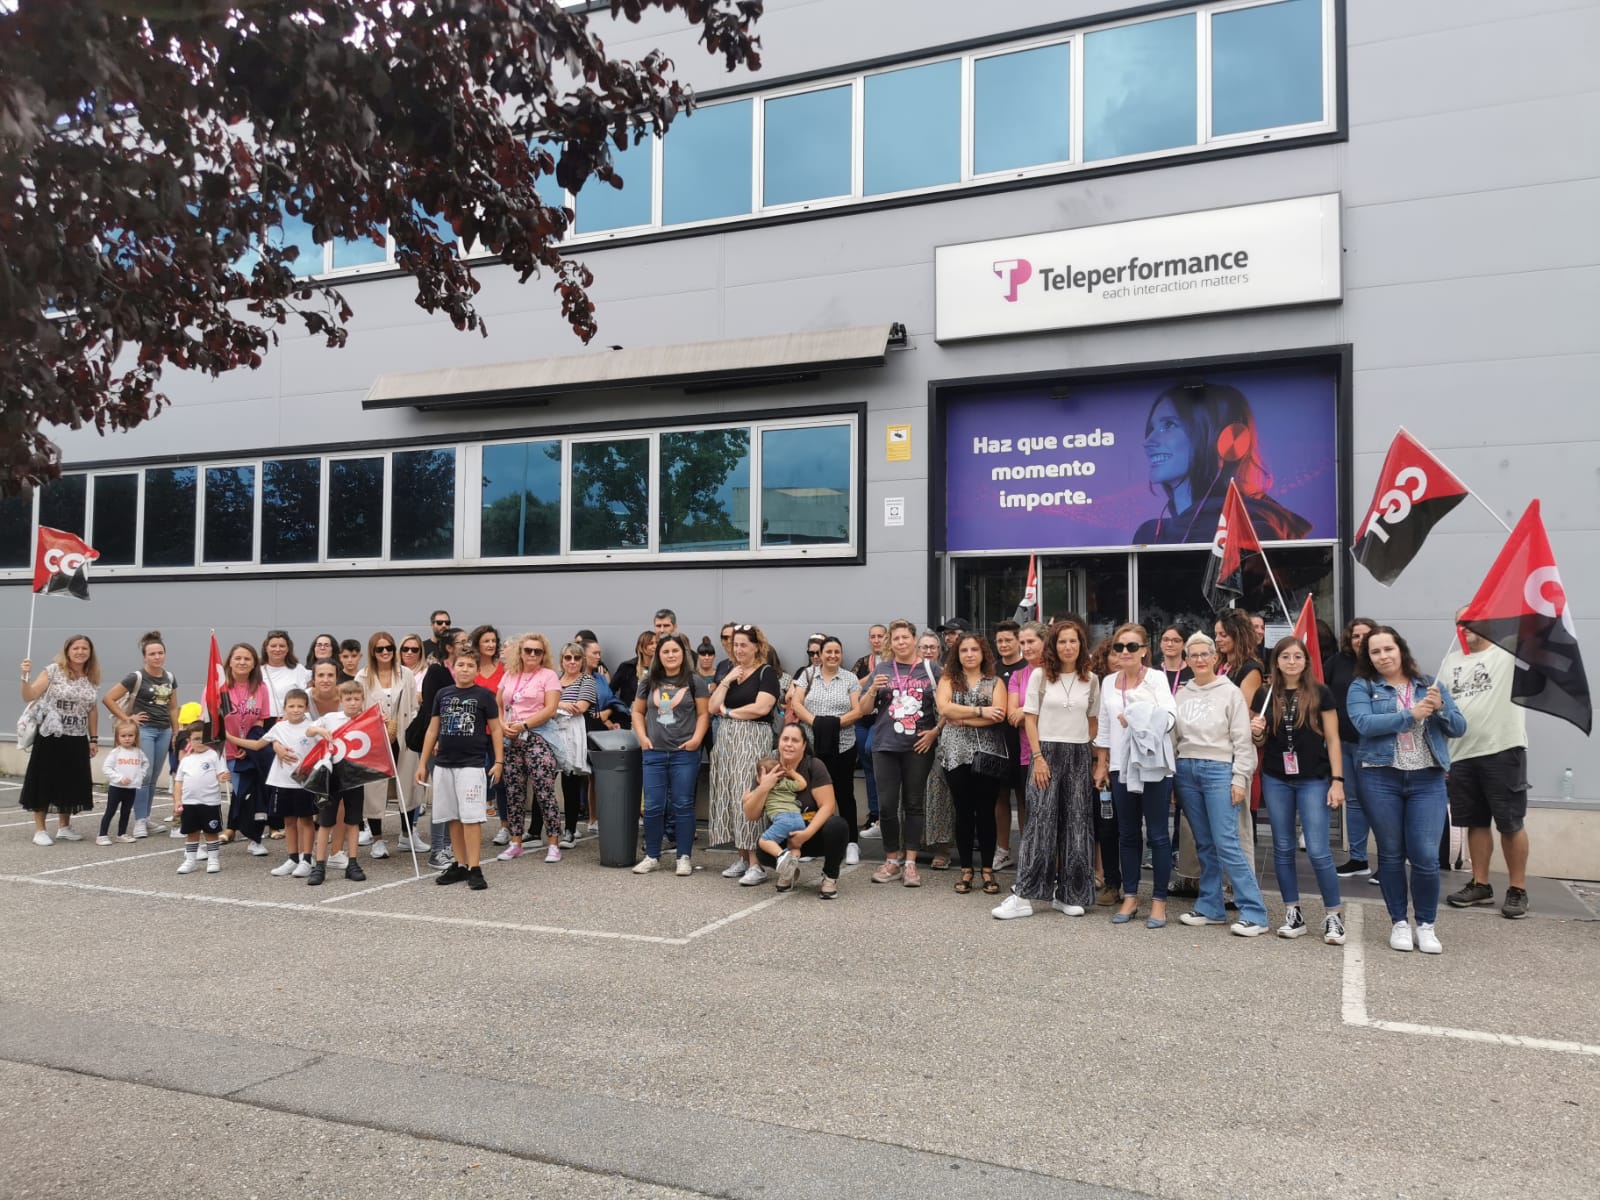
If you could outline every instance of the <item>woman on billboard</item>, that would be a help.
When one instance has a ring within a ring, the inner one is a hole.
[[[1204,383],[1170,387],[1157,397],[1146,420],[1143,447],[1149,463],[1151,485],[1159,485],[1167,500],[1159,515],[1140,524],[1132,540],[1137,545],[1206,543],[1215,535],[1230,479],[1237,484],[1258,537],[1264,541],[1301,539],[1309,533],[1313,524],[1269,496],[1273,476],[1260,458],[1255,419],[1248,399],[1236,388],[1227,385]]]

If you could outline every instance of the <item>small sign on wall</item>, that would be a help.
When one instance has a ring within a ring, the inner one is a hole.
[[[884,527],[903,527],[905,523],[905,499],[901,497],[884,497]]]
[[[907,462],[911,460],[911,426],[908,424],[888,425],[886,435],[886,462]]]

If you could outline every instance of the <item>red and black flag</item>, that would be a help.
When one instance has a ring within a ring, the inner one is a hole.
[[[296,765],[292,774],[295,781],[307,790],[320,795],[343,791],[395,776],[396,771],[385,722],[378,706],[374,705],[336,730],[329,738],[319,740]]]
[[[1262,554],[1262,546],[1255,532],[1237,485],[1231,479],[1207,562],[1203,588],[1205,597],[1215,613],[1236,606],[1245,591],[1244,572],[1245,555],[1249,553]]]
[[[33,592],[49,594],[65,593],[84,600],[88,599],[86,568],[88,562],[98,558],[98,552],[72,533],[39,526],[34,564]]]
[[[1308,594],[1300,614],[1293,628],[1293,636],[1305,643],[1309,660],[1308,668],[1318,683],[1325,683],[1319,634],[1316,622],[1316,615],[1312,596]]]
[[[1497,644],[1516,658],[1512,689],[1512,702],[1563,719],[1590,734],[1593,708],[1572,615],[1540,512],[1539,500],[1534,500],[1517,524],[1473,601],[1460,613],[1458,624]]]
[[[1381,584],[1390,585],[1413,560],[1432,528],[1470,494],[1468,488],[1402,427],[1389,448],[1372,501],[1353,545],[1354,556]]]
[[[1019,623],[1037,619],[1039,611],[1038,598],[1037,555],[1030,556],[1024,595],[1012,618]]]

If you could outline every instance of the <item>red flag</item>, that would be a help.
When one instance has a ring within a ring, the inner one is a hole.
[[[1371,504],[1361,523],[1353,549],[1354,556],[1379,582],[1389,586],[1415,557],[1431,529],[1469,494],[1467,487],[1402,427],[1389,448]]]
[[[1316,616],[1312,596],[1308,594],[1293,630],[1293,635],[1306,644],[1309,661],[1309,668],[1318,683],[1325,683],[1319,634],[1316,623]]]
[[[1027,577],[1024,596],[1012,619],[1019,623],[1038,618],[1038,608],[1037,555],[1030,555]]]
[[[223,713],[222,706],[222,695],[226,689],[227,679],[214,630],[211,635],[205,684],[202,695],[202,713],[208,724],[212,738],[220,736]]]
[[[41,525],[38,529],[32,592],[52,594],[64,591],[81,599],[88,599],[86,564],[98,557],[98,552],[73,534]]]
[[[396,775],[396,770],[388,738],[387,726],[376,704],[335,730],[329,738],[319,739],[294,767],[293,778],[308,790],[325,795],[332,791],[341,791]]]
[[[1249,552],[1262,553],[1262,548],[1236,484],[1230,480],[1207,564],[1203,588],[1206,599],[1214,611],[1220,612],[1237,604],[1244,591],[1243,569],[1244,555]]]
[[[1520,519],[1473,600],[1460,615],[1458,623],[1513,654],[1516,659],[1512,688],[1512,702],[1568,721],[1588,734],[1591,730],[1593,710],[1573,617],[1540,513],[1539,500],[1534,500]]]

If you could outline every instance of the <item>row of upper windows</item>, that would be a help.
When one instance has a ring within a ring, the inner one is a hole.
[[[1330,129],[1334,121],[1333,0],[1235,0],[850,76],[808,83],[802,88],[707,103],[675,123],[668,134],[613,153],[622,189],[594,182],[565,202],[575,209],[574,242],[948,188],[1020,175],[1048,174]],[[318,245],[304,219],[285,217],[282,240],[300,247],[306,274],[357,271],[392,265],[393,247],[359,241]]]
[[[31,565],[36,524],[76,533],[98,550],[95,572],[134,574],[199,567],[222,571],[278,570],[301,566],[344,567],[382,563],[487,565],[515,560],[632,561],[659,555],[716,557],[848,556],[855,553],[858,423],[854,417],[829,417],[638,432],[618,432],[360,453],[71,473],[29,496],[0,500],[0,570],[20,578]]]

